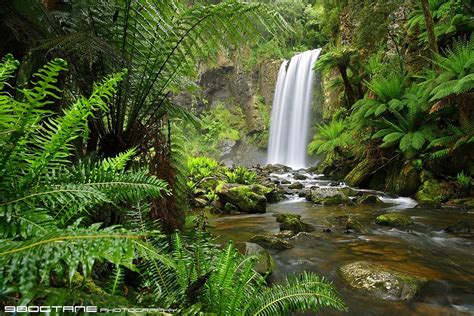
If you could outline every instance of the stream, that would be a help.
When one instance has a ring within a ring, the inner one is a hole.
[[[320,315],[474,315],[474,232],[454,235],[445,232],[444,228],[462,220],[474,227],[474,212],[450,208],[437,209],[416,207],[416,201],[409,198],[388,196],[382,192],[370,191],[380,197],[384,204],[345,206],[326,206],[316,205],[301,198],[297,194],[289,195],[287,200],[274,204],[269,204],[265,214],[220,215],[210,220],[213,233],[218,236],[218,241],[224,243],[229,240],[240,242],[248,241],[253,235],[279,233],[279,224],[273,215],[275,213],[291,213],[301,215],[302,220],[315,226],[314,238],[301,238],[291,242],[295,247],[287,250],[269,250],[275,261],[276,267],[269,279],[270,283],[279,281],[289,274],[306,270],[314,272],[333,281],[349,308],[349,313],[321,310]],[[422,277],[429,280],[412,301],[392,300],[377,298],[352,288],[341,279],[338,272],[338,267],[357,261],[368,261],[397,271]],[[394,228],[377,225],[374,221],[377,216],[389,212],[401,212],[412,217],[414,224],[406,228]],[[345,232],[334,225],[334,217],[348,215],[357,219],[364,226],[364,233]],[[307,188],[314,186],[326,188],[347,186],[345,184],[323,179],[322,175],[305,173],[306,180],[299,181]],[[288,180],[291,184],[295,181],[292,173],[274,173],[269,176],[274,180]]]

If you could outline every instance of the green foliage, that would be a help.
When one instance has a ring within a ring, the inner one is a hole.
[[[466,190],[470,188],[473,182],[473,180],[470,175],[468,175],[463,172],[457,174],[456,179],[458,183],[462,189]]]
[[[226,107],[223,103],[218,103],[218,104],[202,114],[200,118],[201,120],[201,124],[200,129],[196,130],[192,135],[188,135],[188,141],[187,148],[191,155],[206,155],[218,158],[221,154],[221,146],[227,142],[232,142],[240,140],[247,134],[247,126],[245,121],[245,117],[239,105],[234,105],[230,108]]]
[[[353,106],[353,118],[361,123],[365,120],[379,117],[387,111],[400,111],[406,106],[407,102],[404,97],[405,87],[406,85],[404,76],[397,73],[392,73],[386,77],[379,75],[375,76],[367,85],[369,89],[375,96],[375,98],[364,98],[356,102]]]
[[[467,13],[469,9],[468,1],[460,0],[451,0],[447,1],[441,0],[429,0],[429,6],[435,25],[434,31],[438,41],[446,40],[447,38],[455,36],[464,32],[468,33],[474,29],[474,26],[470,17]],[[428,40],[423,13],[419,2],[416,2],[416,9],[412,11],[406,24],[407,30],[412,34],[418,34],[418,38],[421,43],[427,44]]]
[[[188,238],[174,234],[171,253],[177,265],[176,269],[161,270],[165,278],[158,278],[155,274],[147,281],[148,287],[161,289],[165,287],[174,289],[170,297],[165,296],[168,292],[162,291],[155,294],[158,302],[166,301],[175,302],[183,314],[189,313],[194,314],[200,312],[221,315],[249,314],[254,315],[283,315],[293,311],[316,310],[322,306],[343,310],[347,308],[334,289],[332,283],[311,273],[304,273],[300,275],[289,277],[284,283],[267,287],[264,277],[253,270],[258,260],[256,256],[243,256],[239,254],[231,242],[221,251],[202,232]],[[190,244],[189,238],[197,239],[201,242]]]
[[[347,123],[343,120],[334,120],[327,124],[319,124],[317,127],[317,131],[314,136],[313,139],[308,146],[308,153],[312,155],[315,151],[318,155],[324,153],[330,155],[338,154],[342,154],[351,141],[351,137],[345,128]]]
[[[214,159],[207,157],[202,156],[198,157],[189,157],[188,160],[187,165],[190,177],[195,181],[201,181],[206,178],[215,177],[219,173],[221,168],[218,162]]]
[[[166,183],[141,171],[129,171],[124,168],[136,151],[131,150],[116,157],[97,162],[86,160],[74,165],[70,160],[74,149],[72,142],[87,134],[87,120],[97,111],[107,111],[106,103],[111,99],[118,84],[126,72],[122,72],[108,77],[95,86],[90,98],[78,97],[75,102],[61,113],[56,115],[50,110],[53,100],[59,98],[60,89],[56,86],[58,77],[66,68],[66,63],[60,59],[55,59],[47,64],[36,73],[30,88],[17,89],[18,99],[4,91],[0,91],[0,106],[1,118],[0,143],[3,149],[0,155],[0,232],[3,239],[0,245],[0,292],[6,295],[20,293],[22,303],[27,303],[40,294],[33,289],[39,285],[45,294],[53,277],[70,281],[77,270],[85,276],[90,275],[95,262],[106,261],[129,268],[134,270],[134,260],[143,256],[152,257],[166,265],[172,264],[143,242],[144,234],[138,234],[115,227],[100,228],[100,223],[87,226],[87,220],[71,220],[81,216],[86,216],[98,207],[134,203],[150,197],[159,197],[168,192]],[[1,86],[5,88],[5,80],[13,75],[17,62],[8,54],[0,64],[0,72],[3,81]]]
[[[225,170],[224,173],[226,177],[228,183],[250,184],[254,183],[255,180],[257,175],[256,172],[248,170],[245,166],[239,166],[230,170]]]
[[[429,86],[434,87],[430,93],[430,101],[436,101],[451,96],[455,95],[455,96],[472,91],[474,88],[474,37],[471,37],[469,41],[465,42],[459,41],[454,43],[453,49],[446,49],[446,56],[441,55],[437,55],[435,61],[441,71],[433,81],[428,81]]]

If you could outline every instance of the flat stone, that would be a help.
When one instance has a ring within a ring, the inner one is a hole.
[[[348,264],[341,267],[339,270],[342,279],[354,288],[365,291],[369,294],[383,299],[404,300],[410,300],[414,298],[421,288],[427,281],[425,278],[418,277],[403,273],[372,263],[362,261]]]

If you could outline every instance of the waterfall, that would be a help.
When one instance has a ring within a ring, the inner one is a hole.
[[[320,53],[321,49],[316,49],[296,55],[289,61],[284,61],[281,65],[279,72],[272,106],[270,132],[267,163],[272,164],[283,164],[295,169],[306,168],[306,149],[308,142],[308,136],[310,120],[313,83],[314,72],[312,68]]]

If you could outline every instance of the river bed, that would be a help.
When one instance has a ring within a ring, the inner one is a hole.
[[[333,281],[349,308],[349,313],[323,311],[319,314],[329,315],[474,315],[474,236],[473,232],[455,235],[445,232],[444,228],[462,220],[474,227],[474,213],[453,208],[434,209],[430,208],[416,208],[416,201],[409,198],[401,198],[391,197],[379,192],[383,205],[328,206],[316,205],[296,196],[289,196],[289,200],[269,205],[265,214],[221,215],[210,220],[213,232],[221,243],[231,240],[238,242],[248,241],[253,235],[279,233],[279,224],[273,215],[275,213],[292,213],[301,215],[302,220],[315,226],[314,238],[306,238],[293,241],[294,248],[286,250],[270,250],[277,266],[268,281],[276,283],[289,274],[305,270],[312,271]],[[373,297],[344,283],[338,273],[338,268],[354,261],[369,261],[405,273],[423,277],[429,280],[412,301],[387,300]],[[394,228],[376,225],[374,220],[379,215],[388,212],[401,212],[412,217],[414,224],[407,228]],[[345,232],[334,225],[334,217],[348,215],[360,221],[364,228],[364,233]],[[305,186],[330,186],[331,182],[314,175],[304,182]],[[273,177],[294,180],[289,174],[273,175]],[[342,182],[338,186],[346,186]]]

